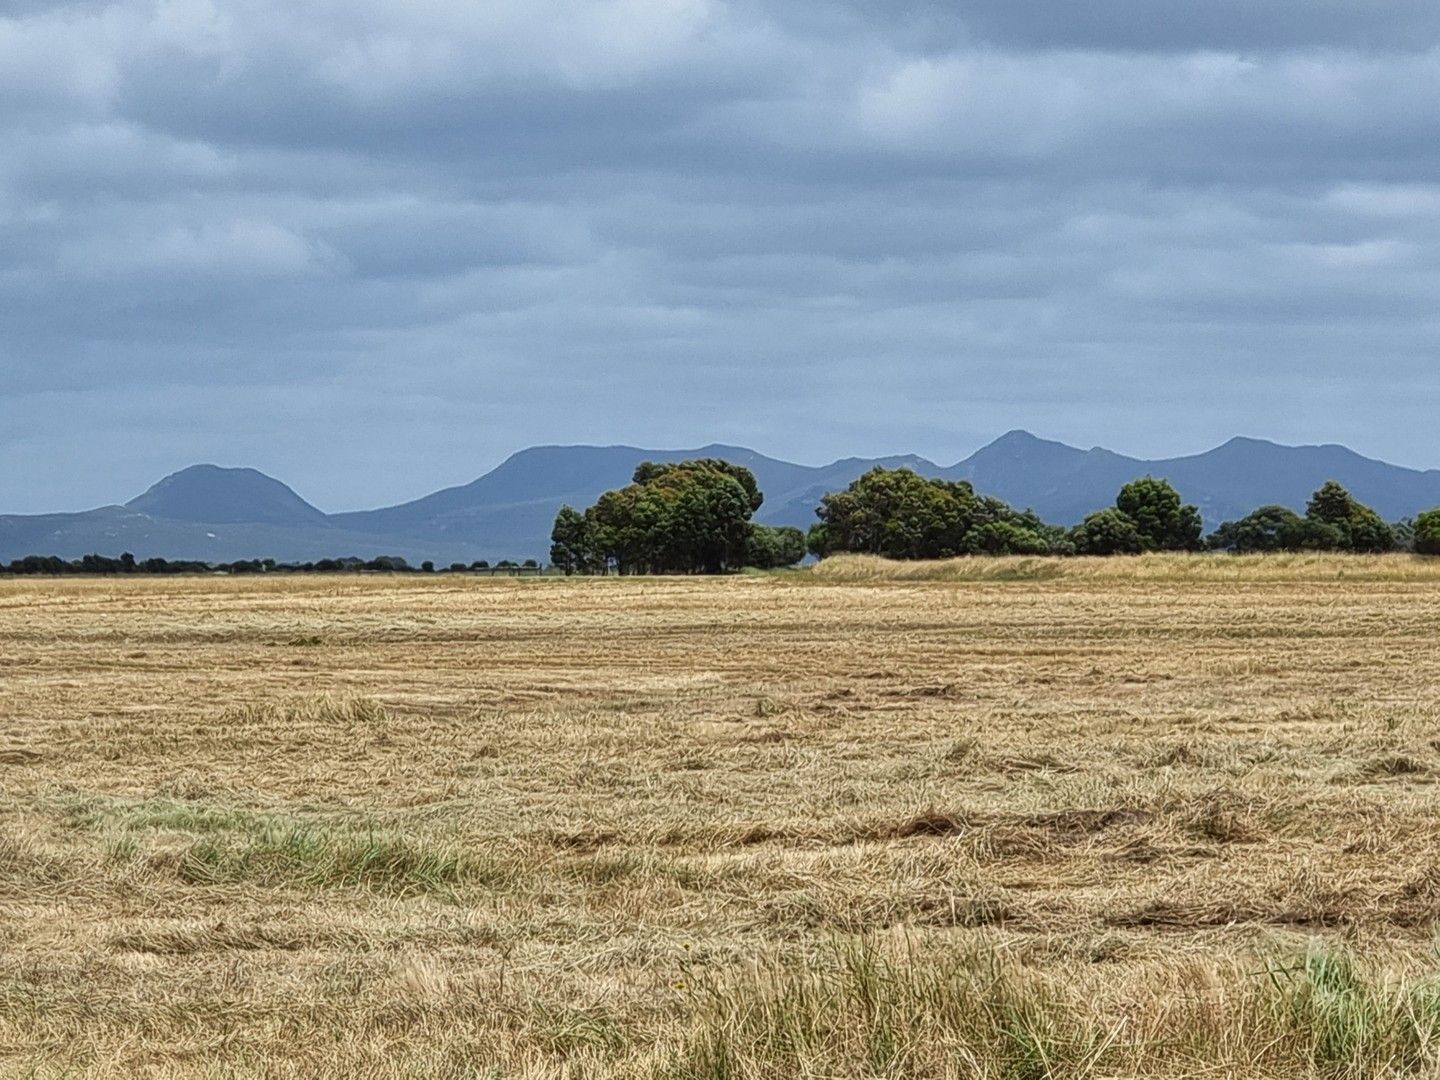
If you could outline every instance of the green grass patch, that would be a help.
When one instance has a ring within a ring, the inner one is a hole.
[[[1292,963],[1212,970],[1198,985],[1174,971],[1149,1002],[1109,998],[1080,970],[1026,968],[1013,958],[987,951],[911,954],[855,942],[805,967],[763,964],[743,978],[724,981],[700,975],[692,988],[698,1020],[652,1073],[667,1080],[778,1080],[790,1077],[977,1076],[1033,1080],[1063,1077],[1216,1075],[1324,1078],[1435,1075],[1440,1071],[1440,983],[1433,974],[1404,980],[1366,966],[1342,950],[1317,945]]]
[[[94,798],[65,807],[64,816],[70,826],[102,833],[107,860],[173,868],[184,881],[194,884],[249,883],[270,886],[359,887],[400,894],[442,891],[463,884],[502,885],[513,880],[516,873],[490,854],[459,850],[391,826],[312,821],[295,815],[165,799],[131,802]],[[187,842],[181,848],[174,845],[176,837]]]
[[[442,891],[469,881],[496,881],[486,868],[457,851],[436,846],[398,834],[380,832],[350,833],[300,825],[270,828],[238,840],[216,837],[203,838],[184,851],[177,866],[182,879],[195,884],[250,883],[271,886],[363,887],[398,894]]]

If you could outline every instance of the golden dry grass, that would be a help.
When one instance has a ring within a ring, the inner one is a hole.
[[[479,580],[452,578],[0,580],[0,1071],[7,1075],[188,1076],[1317,1076],[1435,1075],[1440,1056],[1440,1002],[1431,926],[1440,910],[1440,590],[1434,564],[1405,559],[1009,561],[917,568],[828,560],[818,573],[729,579]]]
[[[1165,553],[1128,557],[1097,557],[1059,558],[1036,556],[965,556],[942,560],[901,562],[869,555],[840,555],[827,559],[810,570],[812,577],[829,582],[932,581],[962,582],[1048,580],[1107,582],[1130,586],[1138,582],[1232,582],[1242,584],[1365,581],[1406,581],[1440,583],[1440,559],[1413,555],[1350,555],[1343,557],[1319,553],[1288,553],[1236,556],[1220,553],[1186,554]]]

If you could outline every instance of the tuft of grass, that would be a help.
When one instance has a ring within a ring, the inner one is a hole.
[[[693,992],[698,1019],[654,1071],[666,1080],[856,1076],[894,1077],[967,1075],[1037,1080],[1074,1077],[1192,1075],[1347,1077],[1430,1075],[1440,1066],[1440,983],[1432,976],[1402,982],[1362,968],[1350,954],[1317,944],[1291,965],[1272,963],[1259,970],[1213,969],[1187,993],[1182,987],[1156,986],[1153,1000],[1123,1000],[1096,990],[1079,971],[1030,969],[1002,952],[975,949],[923,956],[862,941],[839,945],[809,968],[760,966],[744,979],[697,981]]]
[[[1365,763],[1362,769],[1363,775],[1376,778],[1393,777],[1418,777],[1432,772],[1429,766],[1426,762],[1408,754],[1400,753],[1393,753],[1376,757]]]
[[[31,887],[60,885],[70,880],[77,871],[76,859],[67,853],[48,851],[28,837],[12,835],[0,835],[0,889],[7,887],[18,888],[22,893]]]
[[[1311,948],[1297,967],[1272,976],[1277,993],[1274,1002],[1276,1026],[1289,1032],[1298,1048],[1321,1074],[1355,1076],[1432,1074],[1440,1063],[1440,984],[1431,979],[1405,983],[1381,980],[1364,972],[1355,957],[1345,951],[1317,946]]]
[[[951,1075],[944,1065],[970,1066],[970,1074],[1027,1078],[1084,1076],[1101,1064],[1112,1042],[1099,1018],[1066,1006],[1049,984],[1034,978],[997,954],[962,953],[918,963],[914,953],[893,954],[871,942],[840,944],[809,970],[776,966],[757,968],[749,978],[722,983],[699,980],[695,992],[700,1019],[657,1073],[671,1080],[732,1077],[778,1080],[782,1077]]]

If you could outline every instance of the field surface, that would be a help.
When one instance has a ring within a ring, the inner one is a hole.
[[[1440,567],[1409,559],[1146,559],[1104,563],[997,560],[921,568],[832,560],[815,573],[721,579],[476,580],[451,576],[0,581],[0,1074],[28,1076],[845,1077],[1340,1077],[1440,1075],[1440,986],[1432,926],[1440,912]]]

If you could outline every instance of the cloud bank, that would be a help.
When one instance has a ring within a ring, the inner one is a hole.
[[[1440,382],[1440,10],[1434,3],[1240,0],[1177,7],[1148,0],[862,4],[741,0],[314,0],[11,0],[0,32],[0,511],[67,510],[132,495],[160,474],[197,460],[253,465],[282,477],[328,511],[394,500],[473,477],[517,447],[538,442],[741,443],[800,460],[907,450],[950,461],[1011,426],[1144,455],[1194,451],[1238,432],[1294,441],[1336,440],[1410,465],[1440,466],[1431,417]]]

